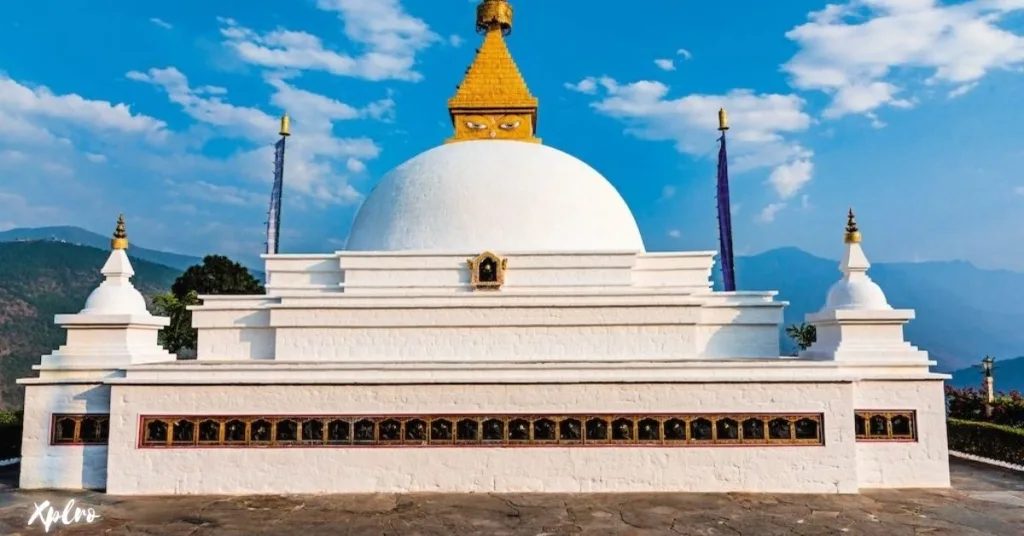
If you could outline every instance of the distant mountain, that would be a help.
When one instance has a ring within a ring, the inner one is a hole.
[[[994,366],[993,377],[995,390],[1007,393],[1014,390],[1024,393],[1024,356],[1010,359],[997,360]],[[983,388],[983,374],[980,366],[972,366],[953,372],[949,384],[957,388],[974,387]]]
[[[1007,271],[982,270],[965,261],[873,264],[868,274],[884,289],[891,306],[916,309],[916,318],[906,326],[907,337],[912,343],[929,351],[942,371],[957,370],[979,362],[984,355],[1016,356],[1024,352],[1024,299],[1024,274]],[[773,289],[780,291],[779,299],[791,302],[784,314],[786,325],[803,321],[806,313],[819,310],[823,304],[829,287],[840,277],[838,262],[814,256],[796,248],[780,248],[753,256],[736,258],[737,287],[750,290]],[[782,336],[785,348],[792,350],[792,343]]]
[[[65,332],[53,324],[54,315],[80,312],[88,295],[103,280],[100,271],[109,254],[109,243],[102,249],[67,243],[47,241],[0,242],[0,408],[21,407],[25,391],[14,383],[17,378],[34,376],[30,366],[39,363],[40,357],[54,350],[65,342]],[[168,290],[182,270],[153,263],[137,258],[131,258],[134,271],[133,283],[146,298]],[[134,257],[135,249],[129,253]]]
[[[0,242],[29,241],[37,240],[64,242],[106,250],[110,249],[110,237],[101,235],[78,227],[70,226],[57,226],[55,227],[27,228],[17,228],[6,231],[0,233]],[[132,244],[130,249],[131,256],[155,263],[182,270],[202,262],[202,258],[148,249]]]

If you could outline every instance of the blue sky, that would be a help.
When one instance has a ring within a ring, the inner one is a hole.
[[[509,46],[540,105],[539,134],[547,143],[589,162],[619,189],[635,213],[649,250],[715,249],[715,110],[729,108],[736,252],[744,255],[790,244],[833,259],[840,255],[845,209],[855,207],[870,257],[875,261],[969,260],[980,266],[1024,270],[1024,175],[1023,108],[1024,0],[878,0],[769,2],[742,0],[625,3],[515,0],[516,18]],[[153,248],[195,254],[218,252],[254,263],[262,247],[277,116],[287,110],[292,120],[281,246],[285,252],[324,252],[340,249],[360,201],[383,173],[451,135],[446,105],[481,39],[473,32],[474,2],[463,0],[284,0],[141,2],[36,0],[6,6],[0,47],[0,228],[72,224],[107,234],[119,212],[125,212],[133,242]]]

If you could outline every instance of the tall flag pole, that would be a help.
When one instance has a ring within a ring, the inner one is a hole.
[[[723,291],[731,292],[736,290],[731,219],[731,208],[729,190],[727,149],[726,144],[726,132],[729,128],[727,112],[723,107],[719,112],[720,149],[718,163],[717,186],[717,205],[719,229],[720,252],[723,280]]]
[[[290,133],[290,118],[286,115],[282,115],[280,126],[280,140],[275,144],[274,179],[270,203],[268,211],[266,254],[275,254],[279,253],[279,240],[282,196],[286,140]]]

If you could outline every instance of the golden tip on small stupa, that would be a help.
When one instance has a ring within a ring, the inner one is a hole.
[[[719,131],[725,131],[729,129],[728,122],[728,116],[727,112],[724,108],[720,108],[718,113],[719,125]]]
[[[125,222],[123,214],[119,214],[116,227],[111,240],[111,248],[117,250],[126,250],[129,244],[125,226]]]
[[[848,212],[845,233],[844,242],[848,244],[860,243],[862,238],[861,234],[857,225],[854,213],[851,207]]]
[[[290,136],[290,119],[288,115],[284,113],[280,120],[280,129],[279,134],[285,137]]]

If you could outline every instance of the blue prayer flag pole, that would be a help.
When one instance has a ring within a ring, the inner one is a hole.
[[[726,132],[729,128],[727,114],[724,108],[719,110],[719,129],[721,133],[717,180],[717,207],[719,228],[720,258],[723,280],[723,290],[729,292],[736,290],[731,219],[731,209],[729,193],[727,146],[726,141]]]
[[[267,232],[266,254],[277,254],[279,250],[279,240],[282,196],[286,139],[290,134],[289,116],[285,115],[281,118],[280,140],[275,144],[274,178],[267,220]]]

